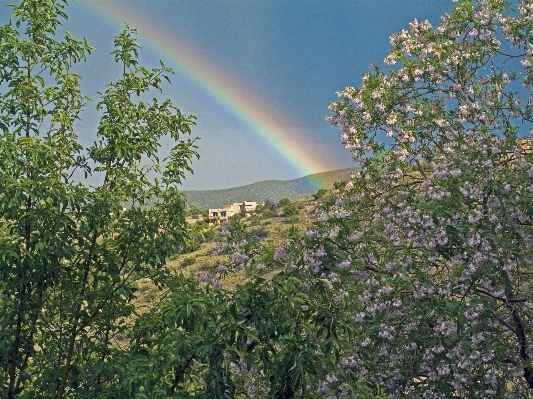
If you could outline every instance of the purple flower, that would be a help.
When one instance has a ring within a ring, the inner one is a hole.
[[[377,292],[378,295],[382,294],[386,295],[391,293],[392,289],[390,286],[386,285],[386,286],[381,287]]]
[[[354,356],[350,356],[347,358],[342,358],[341,361],[341,365],[345,367],[347,366],[351,367],[355,367],[357,364],[356,360],[355,360]]]
[[[216,272],[221,273],[227,272],[228,271],[227,267],[221,264],[222,265],[220,265],[216,268]]]
[[[483,306],[481,303],[473,308],[468,309],[464,314],[467,319],[469,320],[473,320],[479,317],[481,313],[483,310]]]
[[[350,261],[346,260],[347,261],[344,261],[339,264],[339,268],[344,269],[348,268],[350,265]]]
[[[315,230],[310,230],[306,232],[306,236],[310,238],[316,237],[317,235],[317,231]]]
[[[381,337],[385,339],[391,340],[393,337],[394,336],[390,333],[394,332],[394,327],[387,325],[382,323],[380,326],[380,332],[377,334]]]
[[[406,350],[411,351],[417,349],[417,344],[414,342],[412,342],[412,343],[406,346]]]
[[[351,243],[352,243],[358,240],[363,236],[363,232],[357,231],[355,231],[351,236],[347,237],[348,241]]]
[[[365,316],[365,313],[361,312],[361,313],[356,314],[353,318],[354,321],[359,323],[362,322]]]
[[[483,216],[481,212],[478,210],[473,210],[470,214],[468,218],[469,223],[474,224],[478,222],[482,217]]]
[[[363,303],[368,302],[371,298],[371,294],[367,292],[362,293],[364,294],[358,296],[359,301]]]
[[[236,252],[231,255],[231,258],[237,262],[238,263],[245,263],[249,258],[247,255],[239,253],[240,252]]]
[[[283,247],[277,247],[274,255],[274,259],[278,261],[285,259],[287,255],[286,249]]]
[[[436,240],[439,245],[443,246],[447,244],[448,240],[447,234],[445,230],[442,228],[440,228],[436,233]]]

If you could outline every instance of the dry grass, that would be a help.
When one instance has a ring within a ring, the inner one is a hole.
[[[268,217],[257,215],[246,218],[243,221],[248,230],[256,231],[261,236],[260,245],[274,247],[284,245],[288,239],[287,231],[293,221],[302,232],[309,228],[311,224],[307,217],[308,212],[306,207],[315,205],[315,201],[312,197],[294,202],[299,210],[299,215],[291,219],[283,216],[281,209],[276,210]],[[199,249],[190,253],[177,255],[167,262],[167,267],[172,269],[186,276],[194,277],[203,272],[208,272],[214,270],[218,264],[227,262],[227,257],[212,255],[215,248],[215,240],[201,244]],[[138,314],[145,313],[158,303],[164,293],[155,288],[148,279],[142,279],[137,282],[138,289],[134,303]],[[246,274],[244,270],[236,273],[230,273],[221,280],[223,288],[232,291],[246,280]],[[281,270],[268,270],[261,276],[269,281]]]

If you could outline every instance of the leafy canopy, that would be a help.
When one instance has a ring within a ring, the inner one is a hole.
[[[95,396],[100,387],[110,383],[112,374],[106,366],[121,348],[119,338],[134,313],[132,305],[137,280],[147,276],[156,282],[166,258],[185,238],[184,199],[176,188],[196,154],[194,140],[182,140],[194,123],[194,117],[184,115],[169,101],[145,103],[137,100],[138,96],[152,89],[162,90],[161,82],[173,72],[162,63],[160,68],[148,69],[137,64],[139,45],[134,41],[135,30],[126,27],[115,39],[114,58],[123,75],[106,87],[97,104],[101,114],[96,141],[89,148],[81,148],[74,130],[88,98],[78,89],[81,76],[75,73],[75,64],[84,61],[93,50],[85,40],[77,40],[67,31],[60,40],[61,21],[65,19],[65,1],[37,0],[13,5],[11,22],[0,28],[0,308],[0,397],[70,397],[75,394]],[[79,172],[101,175],[102,184],[90,188],[72,177]],[[165,160],[159,159],[160,139],[169,135],[176,143]],[[153,206],[146,207],[147,202],[157,200]]]

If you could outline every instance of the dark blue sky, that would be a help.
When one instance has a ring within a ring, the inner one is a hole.
[[[408,27],[409,21],[428,19],[434,25],[438,23],[441,14],[450,10],[454,4],[449,0],[284,0],[208,0],[120,0],[75,0],[67,9],[70,19],[64,26],[77,37],[85,36],[98,51],[79,71],[85,75],[83,90],[95,100],[99,99],[96,92],[105,90],[105,83],[118,76],[119,71],[109,55],[114,37],[126,16],[109,15],[105,17],[93,11],[106,1],[127,8],[132,15],[142,16],[147,25],[156,24],[164,36],[185,44],[219,70],[259,97],[270,107],[305,133],[305,139],[318,145],[336,159],[339,167],[353,166],[350,155],[340,146],[339,131],[325,122],[328,104],[337,99],[335,92],[347,85],[358,86],[362,76],[372,63],[381,63],[390,48],[389,35]],[[291,167],[275,149],[268,146],[226,109],[200,90],[196,90],[186,76],[181,76],[177,67],[173,85],[165,87],[164,96],[170,97],[184,112],[196,115],[199,119],[193,133],[201,137],[200,148],[201,159],[193,164],[195,175],[187,178],[183,189],[226,188],[268,179],[289,179],[299,177],[299,171]],[[97,118],[95,102],[88,105],[84,120],[79,129],[81,139],[86,144],[93,141]],[[143,27],[141,23],[137,39],[144,48],[140,60],[150,66],[157,66],[162,54],[153,52],[153,46],[143,42]],[[3,5],[10,1],[0,0],[0,24],[8,20],[11,11]]]

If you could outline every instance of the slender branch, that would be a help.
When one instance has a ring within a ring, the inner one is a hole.
[[[29,343],[32,343],[34,335],[38,328],[36,327],[39,315],[41,311],[41,306],[37,306],[37,308],[35,311],[30,330],[31,330],[28,340]],[[26,354],[20,368],[23,369],[28,362],[31,354],[31,350],[26,350]],[[43,295],[43,291],[41,288],[39,295],[38,304],[41,304],[42,299]],[[22,382],[20,379],[17,382],[17,386],[16,390],[18,391]]]
[[[428,178],[420,163],[420,162],[416,157],[414,160],[417,166],[417,168],[418,170],[425,179],[429,179]]]
[[[65,362],[63,373],[60,380],[58,380],[57,399],[63,399],[69,372],[72,366],[72,358],[73,356],[76,338],[78,334],[79,314],[81,310],[82,302],[79,301],[72,318],[73,322],[70,331],[69,345]],[[85,268],[79,298],[84,298],[85,290],[87,285],[91,263],[98,236],[96,229],[93,232],[91,247],[85,263]]]
[[[500,323],[506,327],[513,333],[516,335],[517,333],[515,329],[505,320],[501,318],[498,317],[497,319]]]
[[[15,334],[15,340],[13,346],[11,355],[9,361],[10,364],[8,393],[7,398],[10,399],[15,399],[16,395],[15,390],[17,375],[17,366],[18,360],[19,348],[21,344],[21,335],[22,321],[21,310],[19,309],[17,317],[17,322]],[[25,284],[21,291],[20,296],[25,296]]]
[[[170,390],[171,394],[174,393],[178,385],[181,381],[186,370],[194,358],[195,354],[195,353],[194,349],[190,355],[189,355],[185,361],[185,364],[181,367],[177,368],[174,373],[174,379]]]
[[[501,271],[505,286],[505,294],[508,300],[505,305],[510,312],[514,322],[515,328],[515,336],[517,337],[519,345],[519,352],[520,356],[523,361],[528,361],[530,358],[528,351],[528,343],[521,317],[515,304],[509,301],[513,299],[512,283],[508,273],[505,269]],[[533,374],[529,368],[530,367],[524,367],[524,377],[530,389],[533,389]]]
[[[482,294],[495,299],[508,303],[520,303],[527,302],[528,298],[513,298],[511,299],[492,295],[491,293],[485,290],[480,288],[476,288],[475,291]]]

